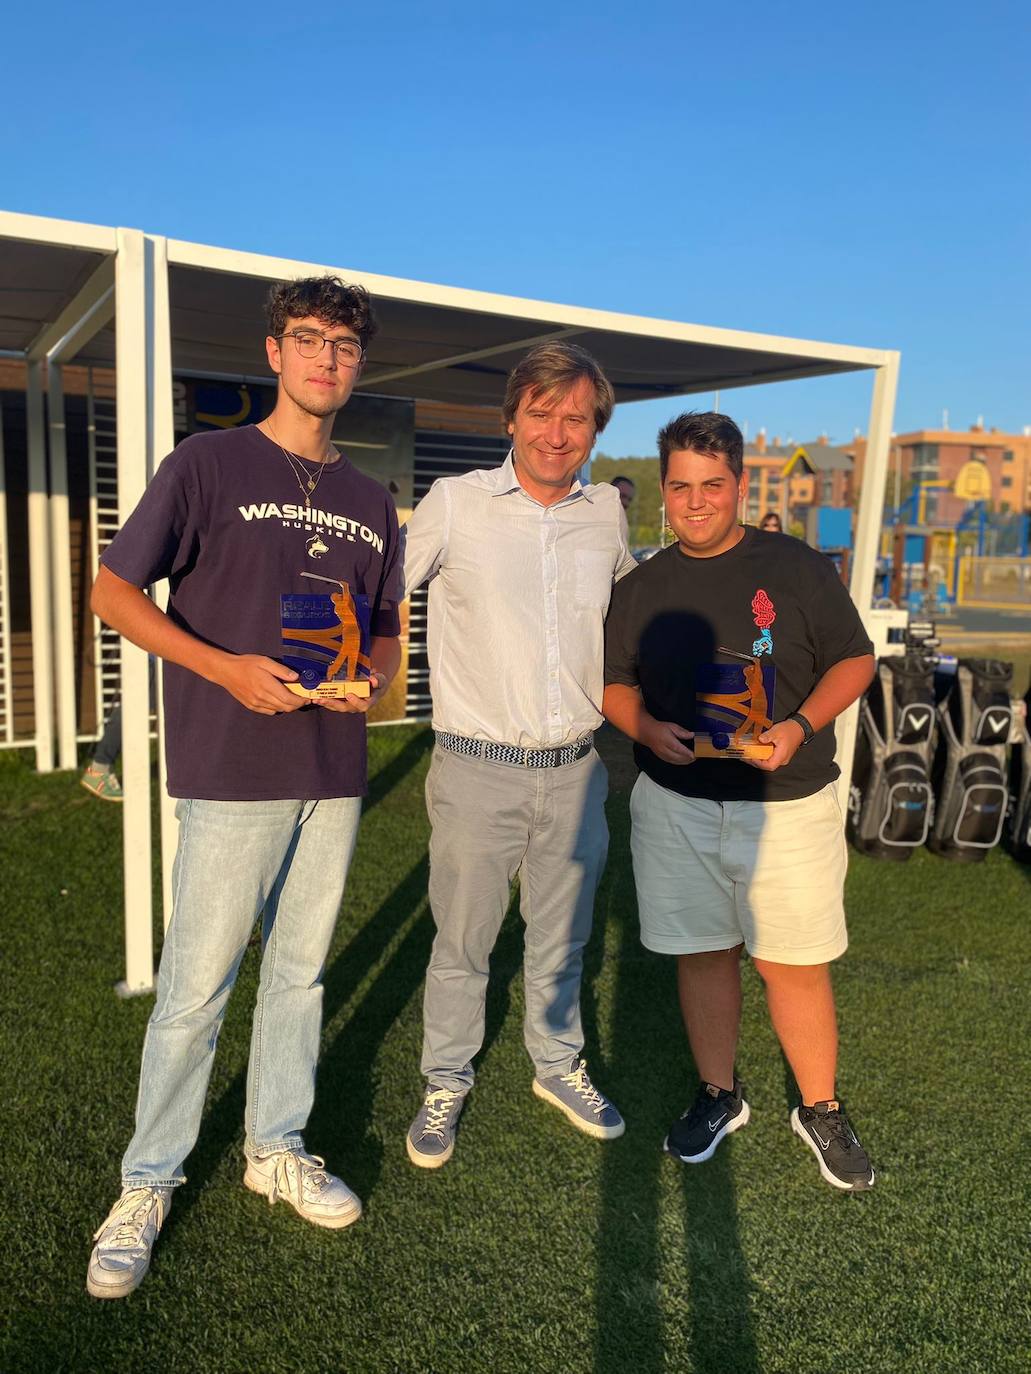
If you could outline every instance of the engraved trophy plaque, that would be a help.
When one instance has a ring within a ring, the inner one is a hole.
[[[370,615],[367,595],[352,592],[347,582],[310,573],[301,573],[303,577],[328,584],[336,590],[325,593],[284,594],[280,597],[283,652],[281,661],[298,673],[298,681],[285,684],[292,693],[311,699],[338,699],[348,695],[367,698],[371,693],[370,636]]]
[[[696,698],[695,738],[691,746],[696,758],[739,759],[769,759],[775,750],[771,743],[758,743],[757,736],[772,724],[776,670],[772,664],[763,664],[758,657],[738,653],[721,647],[718,651],[741,661],[734,664],[704,664],[697,667],[695,680]]]

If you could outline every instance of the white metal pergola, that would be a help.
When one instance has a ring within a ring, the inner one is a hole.
[[[364,284],[374,297],[380,328],[358,390],[399,397],[499,406],[508,371],[529,346],[546,339],[574,338],[599,359],[613,383],[618,404],[862,370],[873,372],[869,429],[849,588],[880,653],[898,614],[870,611],[899,364],[898,353],[619,314],[399,279],[342,268],[177,241],[133,229],[97,226],[0,211],[0,355],[27,364],[30,580],[36,760],[40,771],[64,768],[76,768],[74,659],[62,365],[72,361],[116,368],[118,519],[128,517],[161,459],[173,448],[172,372],[242,380],[266,376],[261,305],[270,282],[331,271]],[[119,987],[126,994],[150,991],[154,982],[148,665],[146,653],[124,642],[122,664],[126,977]],[[165,923],[170,913],[171,868],[176,842],[174,807],[165,790],[162,751],[160,831]],[[838,758],[846,798],[854,747],[857,707],[839,720]],[[48,418],[44,418],[43,362],[48,372]],[[3,529],[0,568],[8,545]],[[47,423],[51,479],[47,481]]]

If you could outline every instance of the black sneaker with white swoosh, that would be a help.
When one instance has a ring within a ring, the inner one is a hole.
[[[696,1097],[691,1106],[671,1128],[664,1143],[664,1150],[682,1162],[695,1164],[704,1162],[711,1158],[721,1140],[728,1134],[746,1125],[750,1118],[750,1109],[743,1096],[743,1086],[736,1077],[732,1090],[721,1089],[716,1085],[704,1082],[700,1084]]]
[[[868,1157],[838,1101],[817,1102],[813,1107],[800,1106],[791,1112],[791,1129],[809,1146],[817,1158],[823,1178],[833,1187],[849,1191],[863,1191],[873,1187],[875,1174]]]

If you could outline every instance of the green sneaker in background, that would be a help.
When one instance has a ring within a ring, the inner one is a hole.
[[[112,769],[102,769],[90,763],[80,778],[80,785],[92,794],[102,800],[119,803],[123,802],[123,790],[119,779]]]

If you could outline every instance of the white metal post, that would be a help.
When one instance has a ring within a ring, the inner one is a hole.
[[[62,364],[50,360],[48,364],[47,392],[50,450],[50,502],[51,584],[59,767],[73,770],[77,765],[74,642],[66,426]]]
[[[899,353],[887,352],[883,363],[875,368],[867,443],[857,518],[850,582],[850,594],[869,631],[872,627],[871,607],[883,516],[883,507],[899,368]],[[842,771],[838,786],[838,794],[843,814],[847,814],[847,806],[855,746],[859,707],[858,701],[837,719],[837,763]]]
[[[151,477],[174,446],[174,420],[172,384],[171,332],[167,251],[167,240],[162,236],[149,236],[146,243],[150,310],[147,315],[150,332],[148,381],[149,399],[149,464]],[[175,801],[168,795],[164,730],[163,677],[164,665],[160,663],[155,678],[157,692],[160,838],[161,845],[163,926],[166,931],[172,912],[172,870],[178,842],[178,824],[175,817]],[[168,586],[164,580],[155,590],[155,598],[162,611],[167,608]]]
[[[45,430],[43,408],[42,365],[37,359],[27,362],[26,404],[27,408],[28,484],[28,517],[33,678],[36,760],[37,769],[40,773],[53,771],[53,711],[52,707],[53,665],[52,658],[49,536]]]
[[[126,978],[117,988],[123,996],[148,991],[153,988],[152,861],[148,662],[146,652],[123,640],[121,659],[123,822]],[[147,480],[148,398],[147,369],[147,319],[144,235],[138,230],[117,229],[116,288],[116,359],[119,522],[124,524],[145,489]]]
[[[11,612],[9,583],[8,545],[9,541],[6,507],[6,469],[3,432],[3,410],[0,404],[0,743],[9,744],[14,739],[10,641]]]

